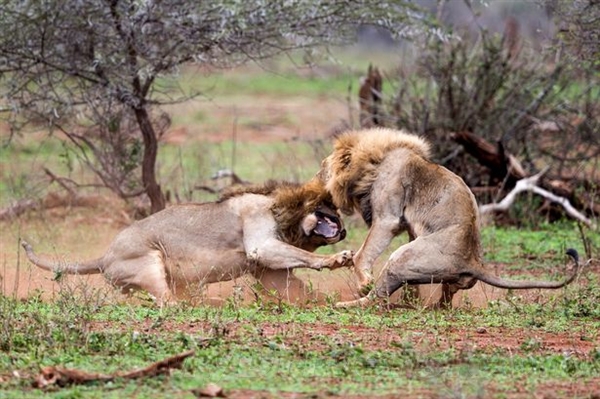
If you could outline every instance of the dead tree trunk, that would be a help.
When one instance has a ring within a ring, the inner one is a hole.
[[[362,81],[359,91],[359,104],[360,110],[359,123],[362,128],[367,128],[375,126],[381,126],[385,123],[382,119],[381,105],[382,99],[382,78],[378,68],[369,65],[367,76]]]

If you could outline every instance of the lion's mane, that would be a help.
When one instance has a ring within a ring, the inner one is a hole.
[[[337,210],[330,195],[326,190],[323,182],[314,179],[304,184],[272,180],[268,180],[264,184],[235,186],[223,192],[219,201],[223,201],[229,198],[250,193],[270,196],[275,200],[271,208],[278,225],[278,235],[291,245],[302,248],[306,237],[301,228],[302,220],[307,214],[311,213],[321,204],[328,206],[333,211]]]
[[[390,152],[399,148],[406,148],[426,159],[430,159],[430,148],[429,143],[419,136],[405,132],[382,128],[376,128],[363,131],[350,131],[338,136],[334,144],[334,150],[328,160],[329,174],[326,184],[327,191],[331,192],[334,203],[346,214],[351,214],[357,209],[362,209],[369,200],[372,185],[376,179],[379,170],[378,166]]]

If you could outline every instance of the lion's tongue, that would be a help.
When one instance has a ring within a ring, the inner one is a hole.
[[[337,224],[326,217],[318,220],[317,227],[313,230],[317,233],[327,238],[335,237],[338,233],[339,229]]]

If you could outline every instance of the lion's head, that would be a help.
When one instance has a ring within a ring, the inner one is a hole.
[[[305,215],[300,226],[305,236],[300,239],[301,243],[299,247],[311,251],[321,246],[334,244],[344,239],[346,234],[342,221],[337,211],[325,204],[321,204],[313,211]]]
[[[233,187],[223,192],[220,201],[243,194],[252,193],[270,196],[274,198],[274,203],[271,209],[277,222],[278,233],[285,242],[308,251],[314,251],[319,247],[336,243],[344,239],[347,234],[337,208],[334,204],[330,194],[326,190],[322,181],[314,179],[304,184],[271,180],[259,185],[242,185]]]
[[[273,194],[275,201],[272,211],[278,223],[280,235],[290,244],[309,251],[313,251],[321,246],[334,244],[344,239],[346,235],[346,231],[339,213],[332,200],[321,181],[314,179],[305,184],[282,183]]]

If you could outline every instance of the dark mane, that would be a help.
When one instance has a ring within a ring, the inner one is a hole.
[[[303,248],[307,238],[302,230],[301,225],[305,216],[313,212],[320,206],[326,206],[334,211],[337,209],[333,203],[331,196],[326,190],[322,182],[316,178],[304,184],[281,181],[269,180],[263,184],[249,185],[239,185],[226,189],[217,202],[222,202],[232,198],[248,194],[264,195],[273,198],[273,204],[270,209],[277,223],[277,234],[286,242],[296,247]]]
[[[287,182],[283,181],[269,180],[262,184],[236,185],[226,188],[221,194],[217,202],[222,202],[234,197],[241,196],[245,194],[255,194],[268,196],[272,196],[277,191],[283,188],[289,188],[293,189],[302,186],[298,183]]]

